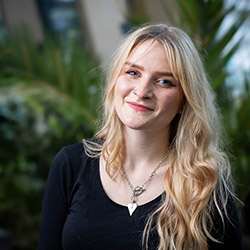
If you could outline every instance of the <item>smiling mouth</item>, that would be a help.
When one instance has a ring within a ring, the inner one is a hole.
[[[137,111],[147,112],[148,111],[153,111],[153,109],[143,105],[133,102],[127,102],[130,107]]]

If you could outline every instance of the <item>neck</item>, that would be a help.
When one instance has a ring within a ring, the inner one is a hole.
[[[129,168],[132,170],[135,168],[149,166],[154,168],[156,164],[160,162],[161,160],[167,153],[169,145],[169,137],[168,132],[150,131],[133,130],[128,128],[124,129],[125,147],[125,154],[124,167]]]

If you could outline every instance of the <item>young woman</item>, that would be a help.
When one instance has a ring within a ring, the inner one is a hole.
[[[162,250],[219,249],[242,249],[238,218],[230,183],[230,165],[226,155],[221,151],[220,127],[214,101],[214,95],[207,80],[201,59],[190,38],[181,30],[163,25],[152,25],[139,29],[128,36],[115,54],[109,68],[105,93],[103,124],[94,139],[63,148],[55,158],[48,179],[44,200],[39,245],[39,249],[123,250],[156,249]]]

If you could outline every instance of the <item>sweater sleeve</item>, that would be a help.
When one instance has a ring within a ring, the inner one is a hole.
[[[56,156],[53,161],[49,174],[47,181],[46,186],[43,202],[42,215],[40,227],[40,231],[38,243],[38,250],[58,250],[62,249],[62,241],[61,239],[63,227],[67,216],[69,204],[69,198],[73,183],[73,174],[71,165],[64,147]]]

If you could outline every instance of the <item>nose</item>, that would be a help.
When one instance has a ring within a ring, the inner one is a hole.
[[[151,79],[140,79],[139,83],[138,81],[135,88],[133,91],[133,95],[134,94],[140,99],[147,99],[152,97],[153,95],[153,88]]]

